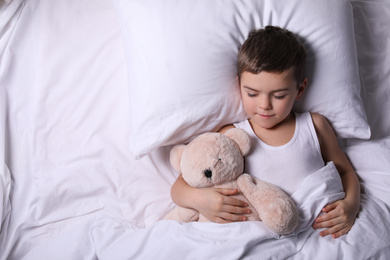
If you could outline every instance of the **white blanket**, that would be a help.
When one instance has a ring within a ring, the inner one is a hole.
[[[299,210],[299,226],[293,234],[281,237],[267,228],[262,222],[248,222],[227,224],[203,223],[180,223],[176,221],[160,221],[147,228],[140,228],[133,224],[99,214],[87,216],[84,220],[79,220],[68,230],[59,235],[58,239],[44,241],[27,255],[27,259],[33,259],[42,258],[41,252],[45,252],[45,259],[64,259],[77,258],[77,251],[82,251],[84,259],[97,257],[101,259],[208,259],[216,258],[236,259],[254,256],[266,259],[272,258],[283,259],[294,255],[299,252],[309,237],[315,232],[311,227],[314,219],[324,205],[344,197],[339,175],[333,163],[329,163],[327,166],[307,177],[296,192],[292,196]],[[69,242],[66,244],[62,243],[66,237]],[[41,246],[51,251],[42,250]],[[84,254],[89,251],[89,257]]]
[[[299,252],[307,239],[314,231],[311,226],[316,216],[324,205],[344,197],[341,181],[338,173],[333,163],[329,163],[327,166],[307,177],[292,196],[297,205],[299,212],[299,224],[297,229],[291,234],[287,236],[279,236],[260,222],[233,223],[224,225],[212,223],[191,223],[185,224],[174,221],[160,221],[150,228],[145,229],[127,228],[120,222],[105,223],[105,228],[97,227],[92,232],[94,240],[97,244],[99,249],[97,253],[100,259],[112,259],[113,254],[118,259],[197,259],[240,259],[247,256],[258,258],[269,259],[273,257],[277,259],[284,259]],[[117,236],[116,232],[108,232],[106,231],[123,230],[122,236]]]
[[[37,239],[33,248],[23,259],[287,259],[388,259],[390,255],[390,234],[382,227],[390,225],[390,220],[382,217],[383,212],[389,212],[390,208],[380,200],[369,200],[363,194],[361,211],[352,229],[347,235],[335,240],[329,237],[320,237],[319,232],[311,228],[314,219],[323,206],[344,196],[339,175],[333,164],[329,162],[327,166],[307,177],[297,191],[292,195],[299,209],[299,225],[295,232],[287,236],[279,236],[268,229],[260,222],[246,222],[226,224],[206,223],[182,223],[175,221],[160,221],[146,228],[115,218],[109,217],[98,212],[81,216],[67,222],[67,227],[55,236],[51,235],[47,237],[43,234]],[[312,249],[302,251],[303,247]]]

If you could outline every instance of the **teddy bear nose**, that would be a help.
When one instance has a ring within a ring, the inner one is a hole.
[[[204,170],[204,173],[207,178],[211,178],[212,177],[212,173],[211,169],[208,169]]]

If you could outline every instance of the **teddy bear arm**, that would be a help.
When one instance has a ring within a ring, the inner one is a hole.
[[[279,234],[287,234],[293,232],[298,223],[298,211],[292,199],[283,190],[272,184],[260,180],[247,174],[242,174],[237,181],[239,188],[242,193],[257,211],[261,220],[270,228]]]
[[[199,212],[195,210],[187,208],[185,208],[177,206],[168,213],[164,218],[164,220],[176,220],[184,222],[187,222],[198,221],[199,217]]]

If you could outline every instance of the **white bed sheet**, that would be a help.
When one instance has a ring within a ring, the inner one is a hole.
[[[199,245],[218,246],[227,257],[240,255],[257,258],[263,245],[256,240],[256,223],[242,223],[223,226],[214,224],[181,224],[169,221],[157,222],[173,205],[170,199],[170,188],[177,175],[169,165],[168,154],[170,147],[162,148],[136,162],[128,151],[128,107],[127,82],[123,47],[115,11],[110,0],[86,1],[23,1],[15,0],[0,13],[0,188],[1,218],[0,259],[98,259],[126,259],[131,253],[161,256],[150,248],[156,248],[164,235],[168,243],[188,241],[181,249],[162,252],[175,258],[183,258],[188,250],[199,249]],[[298,250],[293,259],[331,258],[332,254],[349,259],[366,254],[366,259],[390,259],[390,253],[390,158],[390,119],[387,115],[390,105],[388,99],[390,88],[390,57],[389,53],[390,36],[388,31],[390,4],[383,1],[353,1],[357,46],[364,101],[374,140],[359,142],[354,141],[346,150],[360,177],[363,189],[362,210],[351,233],[339,239],[321,238],[318,231],[314,231],[304,240],[295,239]],[[224,251],[223,243],[229,246],[229,251]],[[211,251],[203,251],[205,255],[213,256]],[[98,233],[105,234],[100,240]],[[276,239],[274,244],[283,243]],[[370,245],[371,250],[363,250]]]
[[[371,127],[371,139],[379,139],[390,135],[390,118],[388,114],[390,110],[390,38],[390,30],[388,29],[390,24],[390,2],[386,0],[351,0],[353,8],[356,44],[358,53],[359,71],[362,87],[362,96],[367,114],[369,123]]]

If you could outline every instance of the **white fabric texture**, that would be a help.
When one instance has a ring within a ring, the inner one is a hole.
[[[275,259],[296,251],[289,259],[390,259],[389,237],[390,195],[390,169],[389,161],[390,151],[388,103],[383,101],[389,90],[390,75],[389,67],[380,64],[390,64],[390,57],[386,51],[388,39],[389,4],[382,1],[360,1],[353,3],[357,37],[367,36],[358,49],[359,69],[366,93],[363,100],[375,139],[356,142],[345,149],[360,178],[363,192],[361,210],[353,228],[347,235],[335,240],[329,237],[321,238],[318,231],[310,229],[290,238],[262,240],[266,235],[260,223],[237,223],[225,225],[195,223],[183,224],[172,221],[159,221],[174,205],[170,197],[170,189],[178,174],[169,164],[170,146],[161,147],[137,161],[127,147],[130,130],[130,116],[126,60],[120,27],[114,4],[109,0],[81,1],[77,0],[35,1],[13,0],[8,4],[0,1],[0,190],[1,223],[0,238],[0,260],[39,259],[120,259],[130,255],[143,256],[164,256],[171,255],[168,259],[188,259],[188,252],[197,252],[196,259],[219,252],[227,258],[241,255],[243,259],[259,259],[265,251],[287,246]],[[177,244],[175,250],[159,247],[160,242]],[[320,205],[312,208],[306,203],[308,212],[316,212]],[[322,37],[321,31],[313,32],[313,36]],[[147,250],[151,244],[156,251]],[[164,241],[159,234],[166,236]]]
[[[5,163],[5,154],[6,156],[5,145],[6,140],[5,137],[5,124],[0,124],[0,233],[5,232],[8,226],[8,223],[11,210],[10,198],[11,188],[12,184],[11,175],[7,166]],[[0,122],[5,122],[6,116],[5,110],[6,105],[5,98],[5,93],[4,89],[0,89]]]
[[[308,62],[307,69],[309,85],[303,99],[296,106],[297,111],[317,112],[327,117],[338,134],[342,138],[370,138],[370,132],[360,94],[360,86],[353,29],[352,8],[349,1],[331,0],[305,0],[293,1],[289,0],[211,1],[202,0],[186,1],[170,0],[166,1],[150,0],[115,0],[117,10],[121,25],[128,68],[130,108],[130,149],[135,157],[141,157],[158,147],[188,141],[191,137],[205,131],[218,130],[221,126],[240,121],[244,119],[236,77],[236,64],[238,48],[243,42],[251,29],[264,27],[271,24],[286,28],[298,34],[303,40],[308,52]]]
[[[271,146],[265,143],[256,136],[248,120],[233,124],[238,128],[245,130],[249,135],[251,139],[251,148],[249,152],[245,157],[245,172],[249,173],[262,180],[278,186],[288,194],[291,195],[298,187],[303,179],[324,166],[324,162],[322,156],[317,136],[311,116],[309,112],[303,113],[295,113],[295,131],[293,137],[286,144],[279,146]]]
[[[369,259],[374,256],[379,249],[385,247],[390,236],[382,227],[389,224],[389,220],[380,217],[380,212],[388,207],[383,203],[372,201],[368,201],[364,197],[362,205],[370,211],[363,212],[350,232],[350,236],[344,236],[334,243],[328,238],[321,238],[323,246],[318,248],[318,232],[310,228],[314,218],[314,213],[319,211],[325,204],[343,197],[342,186],[338,173],[333,164],[329,164],[306,178],[301,187],[294,193],[293,197],[300,211],[299,226],[293,234],[280,237],[268,229],[260,222],[235,223],[223,225],[212,223],[200,223],[196,222],[185,224],[174,221],[160,221],[147,228],[140,228],[129,222],[122,221],[99,214],[92,218],[80,223],[82,228],[76,226],[70,230],[66,230],[59,236],[74,238],[65,245],[59,242],[63,239],[53,240],[48,240],[41,246],[46,248],[36,247],[26,255],[26,259],[34,259],[39,258],[45,249],[47,258],[72,259],[79,256],[73,244],[78,244],[83,241],[81,248],[85,249],[90,259],[151,259],[285,259],[335,259],[340,257],[341,251],[343,259]],[[311,250],[304,254],[300,254],[307,243],[311,243]],[[56,251],[66,247],[66,255],[59,256]],[[376,241],[377,234],[382,240]],[[365,234],[363,240],[361,233]]]
[[[366,110],[371,112],[368,121],[373,130],[371,138],[376,139],[389,136],[390,130],[390,122],[388,114],[390,110],[390,83],[389,79],[390,71],[390,64],[387,54],[384,58],[383,54],[390,52],[390,30],[386,29],[390,23],[390,2],[378,0],[374,1],[352,1],[354,16],[354,23],[357,49],[358,53],[359,71],[363,88],[362,89],[362,97]]]

